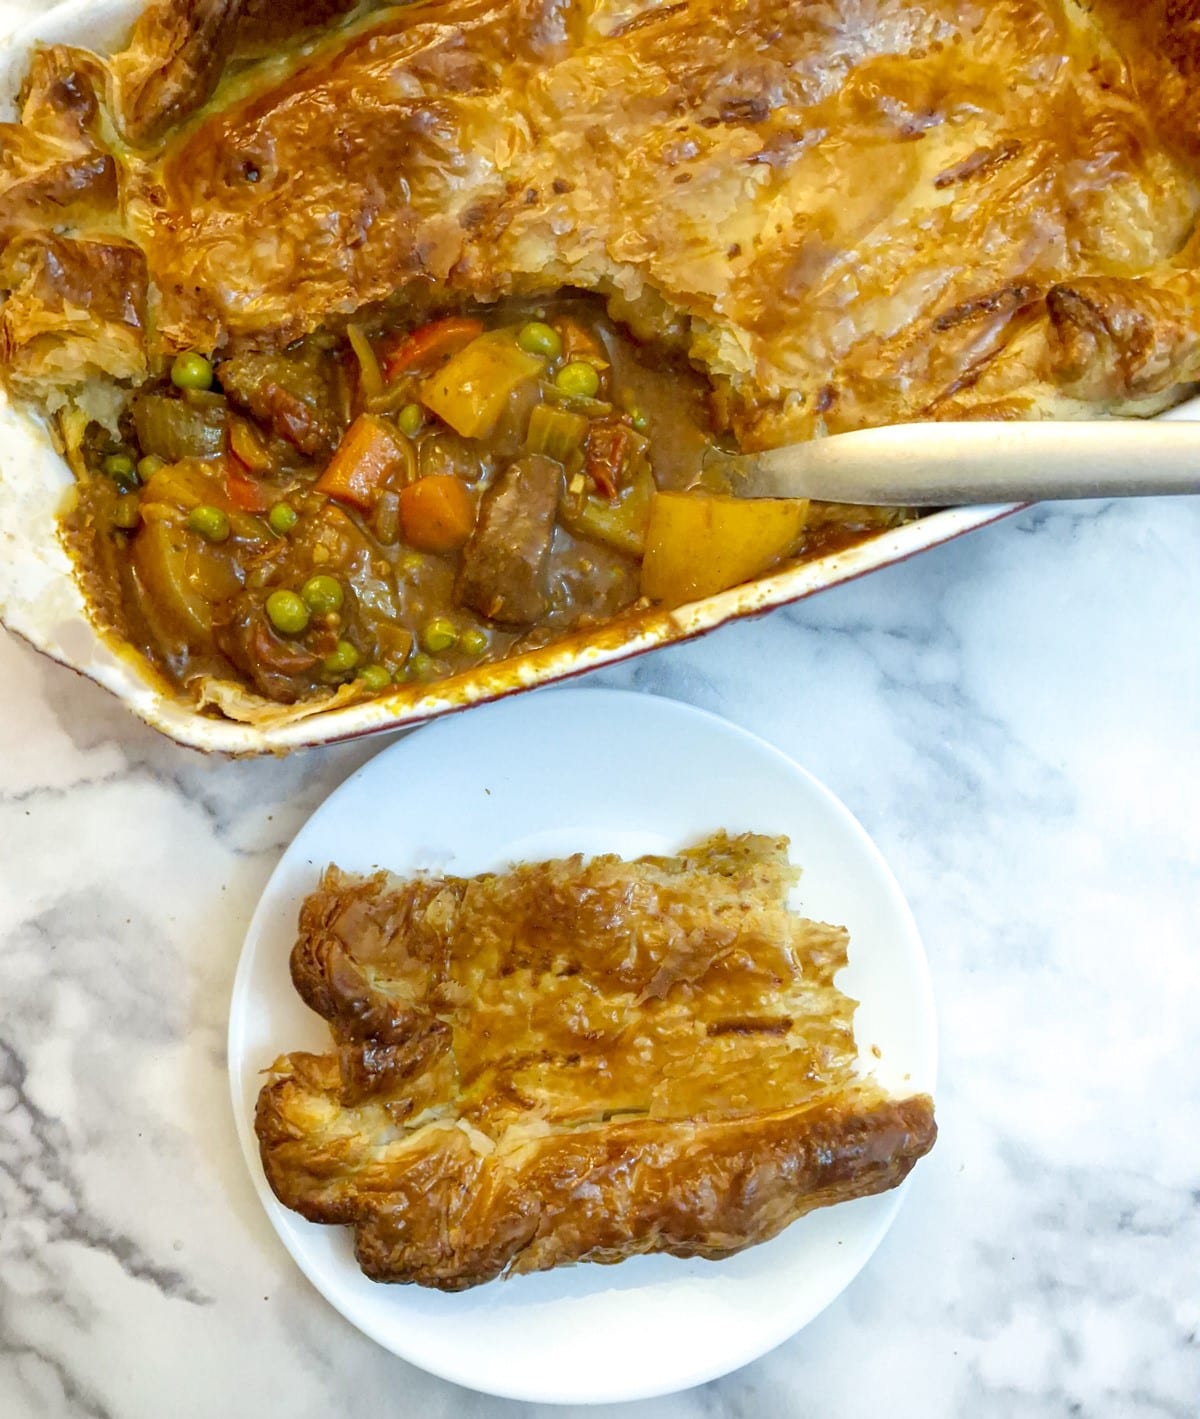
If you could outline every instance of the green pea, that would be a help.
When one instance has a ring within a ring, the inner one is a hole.
[[[383,689],[391,683],[391,678],[388,671],[382,666],[377,664],[369,664],[358,673],[358,678],[370,691],[375,692]]]
[[[323,666],[325,673],[330,676],[343,676],[354,670],[359,660],[359,653],[352,643],[344,639],[338,641],[335,650],[324,659]]]
[[[151,454],[142,457],[137,464],[137,473],[140,480],[144,483],[148,482],[152,476],[166,466],[166,460],[157,455]]]
[[[520,348],[527,353],[544,357],[551,360],[558,358],[562,351],[562,341],[560,335],[552,326],[540,321],[533,321],[521,326],[517,336],[517,342]]]
[[[137,486],[138,480],[133,459],[125,454],[118,453],[108,455],[103,458],[101,465],[103,472],[122,488],[131,488]]]
[[[585,361],[571,361],[562,367],[555,376],[554,383],[560,391],[572,397],[593,398],[598,391],[600,382],[598,371],[593,365]]]
[[[648,427],[649,420],[643,411],[635,406],[630,412],[631,425],[636,432],[645,432]]]
[[[319,614],[325,614],[338,611],[342,607],[344,599],[343,589],[338,579],[326,574],[319,574],[310,578],[301,589],[301,595],[305,603],[312,612]]]
[[[192,509],[188,517],[188,527],[213,543],[226,541],[230,534],[230,523],[227,515],[221,510],[213,506],[202,504]]]
[[[422,628],[421,641],[426,651],[437,654],[450,649],[457,644],[459,637],[458,629],[451,620],[445,617],[434,617]]]
[[[436,665],[431,656],[423,652],[418,652],[410,657],[406,670],[412,678],[423,681],[433,678],[436,673]]]
[[[136,528],[140,519],[140,501],[137,495],[133,493],[126,493],[116,500],[112,513],[112,522],[115,527],[127,531]]]
[[[424,412],[420,404],[414,403],[408,403],[400,410],[397,419],[398,428],[409,438],[415,437],[420,431],[424,422]]]
[[[170,377],[173,384],[181,390],[207,390],[211,388],[214,378],[213,367],[209,360],[197,352],[189,351],[176,357],[171,368]]]
[[[298,512],[289,504],[283,500],[272,505],[268,514],[268,522],[273,531],[282,536],[291,530],[296,524],[298,520]]]
[[[266,612],[274,628],[284,634],[295,635],[301,633],[307,629],[310,617],[308,609],[298,594],[290,590],[278,589],[271,592],[266,601]]]
[[[467,628],[462,632],[459,643],[461,648],[465,653],[473,656],[481,654],[488,648],[488,638],[485,632],[477,628]]]

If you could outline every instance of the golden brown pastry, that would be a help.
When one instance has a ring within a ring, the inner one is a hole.
[[[718,1258],[770,1237],[813,1208],[895,1187],[933,1143],[936,1131],[929,1097],[894,1098],[857,1073],[851,1002],[832,982],[846,960],[847,933],[790,914],[785,901],[793,879],[785,839],[717,836],[673,858],[560,860],[473,878],[353,878],[332,867],[303,907],[291,973],[301,995],[331,1026],[337,1053],[287,1055],[276,1061],[259,1099],[256,1124],[266,1176],[280,1201],[312,1220],[354,1226],[358,1262],[372,1278],[459,1290],[494,1278],[584,1260],[612,1262],[647,1251]]]
[[[1180,397],[1196,378],[1197,6],[1156,0],[868,0],[853,5],[754,0],[448,0],[359,9],[328,36],[228,79],[196,118],[231,56],[337,15],[337,0],[285,7],[226,0],[159,1],[103,78],[95,59],[60,49],[40,62],[22,123],[0,133],[0,208],[80,249],[62,257],[63,291],[81,264],[115,277],[95,242],[118,236],[144,250],[148,273],[126,261],[123,299],[109,298],[86,337],[48,267],[32,296],[26,261],[8,261],[0,354],[17,386],[41,396],[100,372],[137,379],[125,336],[131,330],[156,368],[173,350],[275,346],[378,302],[424,304],[575,286],[598,290],[641,332],[681,345],[710,373],[741,439],[755,445],[908,418],[1151,412]],[[103,142],[89,116],[111,87],[115,123],[138,147]],[[44,131],[64,134],[36,166]]]

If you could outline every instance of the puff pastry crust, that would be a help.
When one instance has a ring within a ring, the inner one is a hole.
[[[773,1235],[811,1209],[894,1187],[933,1144],[936,1131],[929,1097],[894,1098],[857,1071],[851,1002],[833,983],[846,958],[846,932],[796,917],[785,904],[793,878],[785,839],[718,836],[672,859],[562,859],[477,878],[353,878],[331,868],[303,908],[291,969],[299,993],[330,1023],[337,1052],[277,1059],[258,1102],[256,1124],[266,1176],[280,1201],[315,1221],[353,1225],[358,1261],[370,1277],[457,1290],[498,1277],[584,1260],[612,1262],[647,1251],[720,1258]]]
[[[156,0],[112,64],[60,48],[36,61],[21,121],[0,131],[0,288],[12,293],[0,314],[0,355],[17,386],[42,396],[98,373],[134,381],[177,349],[274,346],[383,302],[421,306],[571,286],[600,290],[637,331],[683,346],[712,376],[727,418],[747,446],[916,417],[1033,417],[1152,412],[1185,394],[1200,372],[1196,279],[1198,28],[1196,0],[506,0],[433,0],[342,15],[350,0],[269,6],[254,0]],[[102,295],[91,328],[67,292],[86,270]],[[277,44],[289,29],[305,40],[254,67],[231,70],[229,61]]]

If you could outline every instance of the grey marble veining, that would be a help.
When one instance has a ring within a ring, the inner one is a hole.
[[[632,1419],[946,1415],[1195,1419],[1200,1409],[1200,740],[1200,505],[1179,501],[1037,510],[825,596],[597,677],[708,707],[768,737],[813,770],[854,808],[892,863],[921,923],[934,974],[941,1026],[940,1137],[879,1253],[848,1291],[800,1335],[740,1374],[675,1398],[622,1407]],[[313,1292],[284,1253],[257,1204],[232,1134],[224,1066],[225,1013],[242,934],[273,862],[315,806],[382,742],[264,761],[224,762],[177,749],[135,723],[103,693],[5,637],[0,647],[0,1414],[18,1417],[294,1414],[548,1417],[553,1411],[476,1397],[421,1374],[363,1339]]]

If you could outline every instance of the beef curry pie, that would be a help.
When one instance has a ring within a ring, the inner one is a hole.
[[[1152,415],[1190,392],[1200,358],[1196,260],[1199,5],[1158,0],[832,0],[451,0],[400,5],[244,0],[155,1],[111,59],[56,45],[33,57],[15,121],[0,127],[0,366],[10,394],[46,411],[78,483],[63,526],[98,623],[143,653],[178,691],[241,719],[287,714],[439,679],[664,605],[686,602],[872,534],[904,513],[794,502],[737,502],[703,470],[709,443],[754,449],[899,420]]]

